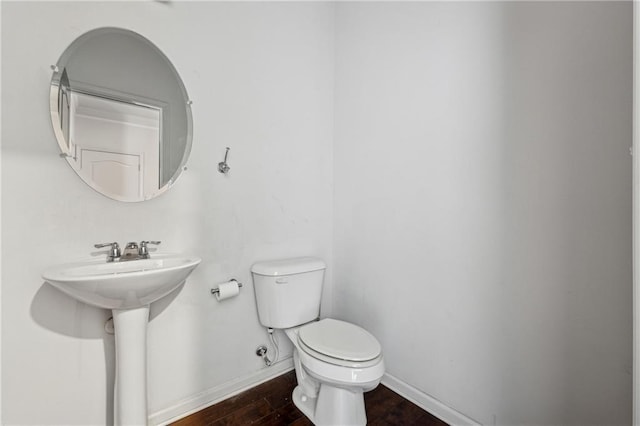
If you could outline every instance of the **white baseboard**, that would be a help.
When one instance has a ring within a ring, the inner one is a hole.
[[[287,358],[267,368],[263,369],[251,374],[231,381],[199,393],[193,396],[181,401],[174,405],[156,412],[149,415],[148,422],[149,425],[166,425],[242,392],[283,374],[293,369],[293,362],[292,358]]]
[[[431,396],[387,373],[382,377],[382,384],[436,417],[453,426],[478,426],[481,424],[446,405]]]

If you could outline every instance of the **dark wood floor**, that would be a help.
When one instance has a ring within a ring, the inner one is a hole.
[[[300,426],[313,425],[294,405],[291,399],[291,394],[296,384],[295,373],[292,371],[274,379],[177,421],[171,426],[208,426],[239,425]],[[375,390],[365,393],[365,401],[368,424],[377,426],[392,425],[448,426],[445,423],[420,408],[382,385],[379,385]]]

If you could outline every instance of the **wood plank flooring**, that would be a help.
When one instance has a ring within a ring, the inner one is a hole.
[[[313,424],[295,406],[290,398],[296,383],[295,372],[291,371],[249,390],[174,422],[171,426],[210,426],[241,425],[287,426],[309,426]],[[365,393],[365,402],[368,424],[374,426],[409,425],[440,426],[447,426],[447,424],[380,384],[375,390]]]

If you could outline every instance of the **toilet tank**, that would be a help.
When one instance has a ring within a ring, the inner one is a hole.
[[[311,321],[319,317],[323,281],[326,265],[321,259],[309,257],[255,263],[251,269],[253,277],[258,314],[260,322],[263,326],[279,329],[291,328]]]

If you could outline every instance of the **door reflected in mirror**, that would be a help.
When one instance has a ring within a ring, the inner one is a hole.
[[[52,79],[50,99],[52,124],[60,149],[70,165],[82,180],[101,194],[120,201],[141,201],[150,199],[166,191],[181,173],[190,153],[192,128],[190,103],[184,86],[176,70],[163,53],[144,37],[130,31],[116,28],[102,28],[83,34],[67,48],[56,65]]]

